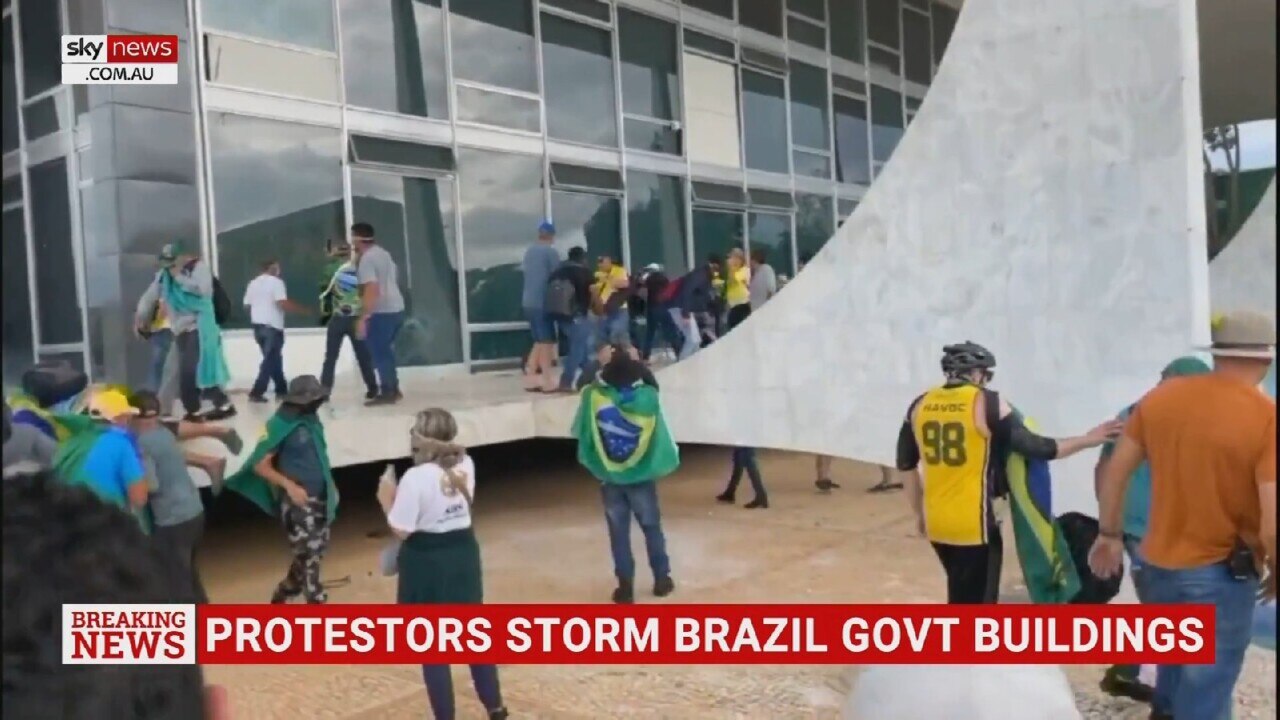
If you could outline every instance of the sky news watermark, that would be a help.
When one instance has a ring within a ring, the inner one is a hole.
[[[142,84],[173,85],[178,83],[178,37],[174,35],[62,35],[62,84]]]

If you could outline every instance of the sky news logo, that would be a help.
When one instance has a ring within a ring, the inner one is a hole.
[[[178,83],[178,37],[174,35],[63,35],[62,40],[62,84],[142,84],[173,85]]]

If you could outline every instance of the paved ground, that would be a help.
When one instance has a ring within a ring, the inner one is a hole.
[[[685,468],[662,484],[664,519],[678,588],[671,602],[933,602],[944,596],[942,577],[929,545],[914,537],[902,494],[868,494],[863,491],[879,479],[879,469],[838,461],[835,474],[845,488],[824,496],[813,489],[811,458],[781,453],[761,454],[772,508],[753,511],[714,503],[728,469],[728,451],[705,448],[686,451]],[[478,452],[477,530],[482,545],[487,599],[494,602],[603,602],[612,590],[611,566],[596,487],[574,464],[568,447],[533,443],[513,446],[501,457],[492,448]],[[603,718],[835,718],[856,671],[847,667],[642,667],[520,667],[502,668],[503,691],[515,717],[596,720]],[[210,667],[208,680],[228,686],[236,718],[256,720],[297,717],[371,720],[421,718],[429,712],[416,668],[370,666],[334,667]],[[289,561],[278,529],[268,518],[234,516],[215,522],[202,565],[214,602],[263,602]],[[341,602],[392,602],[395,580],[372,575],[383,540],[366,537],[380,525],[369,491],[353,487],[346,492],[325,574],[327,581],[351,580],[330,591]],[[482,718],[464,668],[455,675],[460,718]],[[1093,695],[1100,668],[1082,667],[1068,670],[1082,696]],[[1113,718],[1146,717],[1133,703],[1115,702],[1088,716]],[[1270,685],[1263,701],[1275,717],[1274,654],[1270,654]],[[1005,585],[1016,594],[1016,563],[1010,556],[1005,562]],[[638,529],[635,536],[637,559],[644,558]],[[739,502],[750,499],[746,488],[739,490]]]

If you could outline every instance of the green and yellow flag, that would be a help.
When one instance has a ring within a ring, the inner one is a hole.
[[[621,389],[597,381],[582,390],[578,412],[573,425],[573,436],[578,440],[578,461],[601,482],[616,484],[630,484],[657,480],[674,472],[680,466],[679,449],[669,431],[662,413],[657,389],[639,382],[633,386]]]
[[[1012,452],[1007,461],[1006,470],[1010,488],[1009,498],[1017,555],[1031,600],[1036,603],[1063,604],[1071,602],[1081,590],[1081,583],[1067,540],[1052,510],[1052,489],[1049,462],[1042,460],[1032,460]],[[1029,419],[1024,419],[1025,426],[1034,430],[1036,425]]]

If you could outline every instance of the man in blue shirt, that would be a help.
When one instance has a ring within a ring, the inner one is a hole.
[[[555,327],[545,308],[545,299],[550,276],[560,266],[561,260],[555,246],[555,226],[549,221],[545,221],[539,225],[536,242],[526,249],[522,262],[523,279],[522,306],[525,318],[529,324],[533,345],[524,369],[525,386],[528,391],[554,391],[552,368],[557,354]]]
[[[1148,588],[1143,568],[1144,563],[1139,552],[1141,542],[1147,531],[1152,479],[1150,465],[1144,461],[1132,475],[1125,495],[1123,531],[1125,548],[1130,558],[1131,576],[1139,602],[1147,602]],[[1140,665],[1114,665],[1106,671],[1100,688],[1112,695],[1129,697],[1140,702],[1150,702],[1153,689],[1139,680]],[[1212,369],[1203,361],[1193,356],[1185,356],[1172,361],[1162,372],[1161,381],[1176,377],[1207,374]],[[1095,485],[1099,480],[1115,446],[1114,440],[1102,445],[1095,471]],[[1124,409],[1118,416],[1119,421],[1127,421],[1137,403]]]
[[[127,426],[137,411],[129,403],[125,395],[117,390],[100,390],[89,399],[89,416],[106,424],[84,456],[82,462],[69,480],[75,480],[87,486],[104,499],[123,508],[138,511],[147,505],[149,490],[140,451]]]

